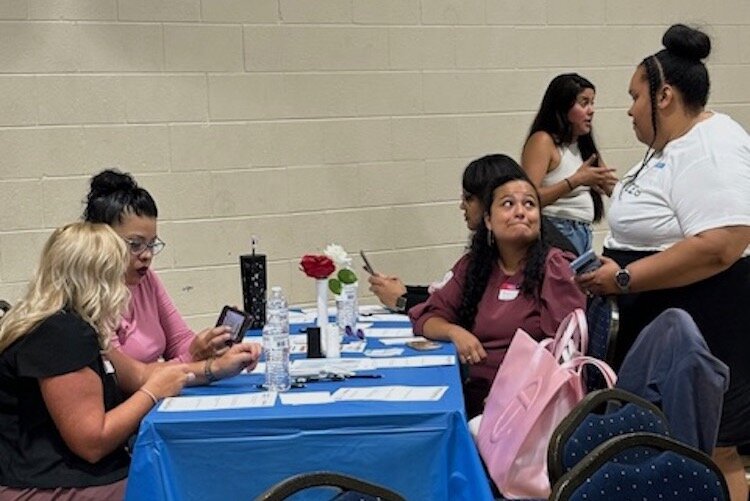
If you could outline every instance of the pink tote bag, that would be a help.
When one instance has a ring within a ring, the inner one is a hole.
[[[614,385],[616,377],[613,370],[605,363],[595,358],[584,356],[588,340],[585,313],[578,308],[563,320],[554,338],[538,342],[521,329],[516,332],[503,362],[496,375],[486,403],[477,438],[477,445],[491,477],[504,497],[511,499],[547,498],[551,491],[547,470],[546,453],[552,432],[561,421],[585,395],[584,366],[593,364],[603,373],[609,387]]]

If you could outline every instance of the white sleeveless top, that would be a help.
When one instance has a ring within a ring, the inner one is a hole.
[[[593,223],[594,213],[593,201],[587,186],[579,186],[553,203],[544,207],[541,212],[545,215],[560,218],[573,220],[589,224]],[[569,145],[558,147],[561,159],[559,165],[553,170],[547,173],[541,183],[542,187],[550,186],[562,181],[576,172],[583,162],[577,142]]]

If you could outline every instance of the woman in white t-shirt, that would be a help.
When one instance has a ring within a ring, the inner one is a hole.
[[[710,52],[710,38],[701,32],[679,24],[669,28],[662,39],[665,49],[644,59],[633,75],[629,89],[633,101],[629,112],[637,138],[649,146],[643,161],[634,167],[615,188],[609,213],[610,233],[606,239],[604,265],[596,271],[579,277],[580,287],[597,294],[618,294],[621,317],[616,363],[620,362],[642,328],[667,307],[683,308],[692,315],[712,352],[730,367],[730,386],[725,396],[716,448],[713,457],[726,477],[733,500],[747,501],[748,489],[737,446],[750,442],[750,337],[750,309],[747,304],[750,292],[750,138],[743,128],[729,117],[705,109],[709,90],[708,72],[702,61]]]
[[[607,168],[600,156],[593,137],[592,126],[594,111],[595,87],[589,80],[575,73],[557,75],[550,83],[545,93],[523,149],[521,163],[522,167],[539,191],[544,214],[576,247],[579,255],[591,248],[592,240],[592,223],[600,220],[604,213],[601,193],[610,194],[617,179],[614,169]]]

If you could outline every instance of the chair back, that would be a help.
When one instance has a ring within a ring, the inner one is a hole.
[[[552,434],[547,453],[548,471],[551,485],[556,482],[599,445],[614,437],[633,432],[647,432],[669,436],[668,423],[663,413],[656,406],[642,398],[619,389],[596,390],[587,395],[557,427]]]
[[[553,501],[580,501],[596,499],[623,500],[646,499],[693,499],[725,501],[730,500],[725,479],[715,463],[704,453],[666,436],[649,433],[630,433],[610,439],[598,446],[555,484],[549,499]]]
[[[321,488],[329,488],[333,491],[332,500],[341,501],[347,500],[370,501],[405,501],[404,497],[390,489],[348,475],[325,471],[318,471],[296,475],[286,479],[271,487],[255,499],[255,501],[283,501],[295,494],[308,489]]]
[[[617,334],[619,327],[619,311],[615,300],[606,296],[592,296],[587,303],[586,318],[589,331],[589,340],[586,355],[600,359],[612,365],[614,359]],[[593,370],[587,370],[586,374],[587,382],[587,389],[591,391],[607,387],[599,371]]]

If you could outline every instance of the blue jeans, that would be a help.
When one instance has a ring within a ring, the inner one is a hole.
[[[593,240],[592,228],[590,224],[574,220],[548,216],[547,218],[571,243],[578,251],[579,255],[591,248]]]

